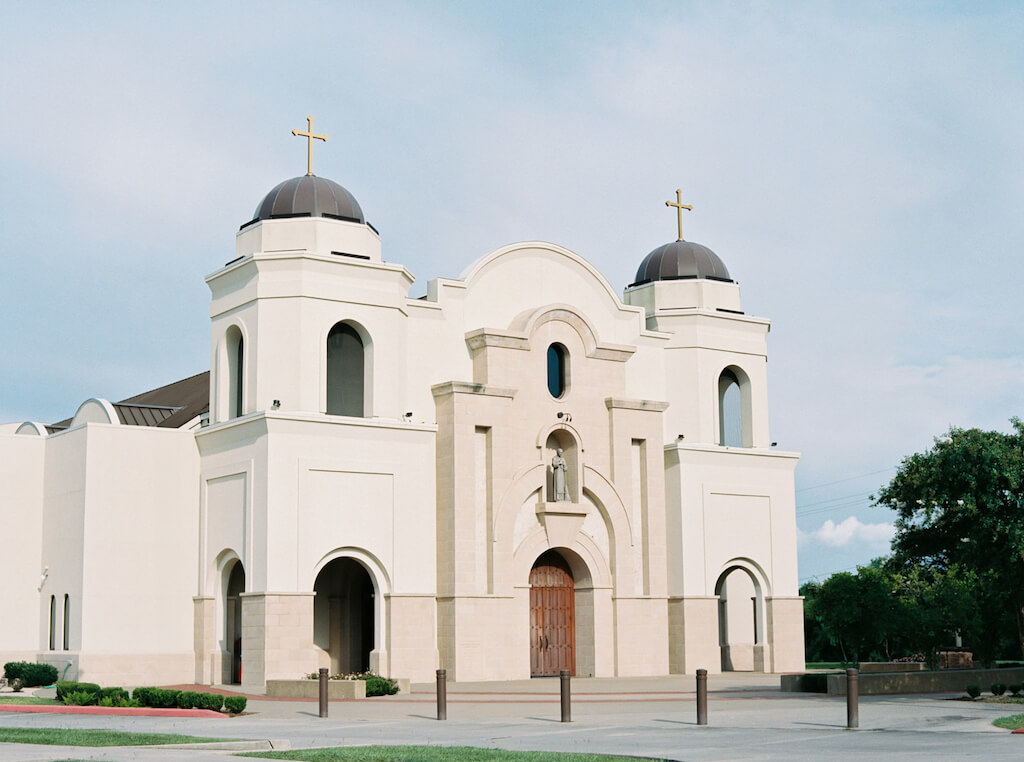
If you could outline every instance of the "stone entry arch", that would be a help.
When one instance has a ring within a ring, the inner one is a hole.
[[[575,675],[576,668],[575,647],[576,614],[575,609],[575,583],[571,568],[565,558],[556,550],[549,550],[542,554],[533,565],[530,575],[530,664],[531,677],[558,675],[565,668]]]
[[[223,616],[224,628],[224,651],[226,655],[222,669],[222,679],[225,684],[240,684],[242,675],[242,617],[241,594],[245,592],[245,571],[241,560],[235,560],[223,569],[224,585],[224,612]]]
[[[718,627],[722,671],[750,671],[761,672],[765,671],[764,652],[764,589],[756,574],[744,565],[734,564],[723,570],[716,583],[715,593],[718,598]]]
[[[347,674],[367,671],[371,665],[370,656],[375,647],[376,636],[375,627],[376,596],[374,582],[365,566],[353,558],[341,557],[331,561],[321,569],[314,582],[314,645],[322,652],[321,665],[327,667],[332,674]]]

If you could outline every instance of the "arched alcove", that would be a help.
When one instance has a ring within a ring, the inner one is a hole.
[[[225,684],[240,684],[242,669],[242,601],[241,596],[245,591],[245,573],[243,563],[239,560],[235,559],[228,562],[222,569],[223,587],[223,643],[222,650],[225,655],[222,665],[222,679]]]
[[[562,450],[561,457],[565,462],[565,481],[567,502],[578,503],[580,498],[580,469],[579,448],[575,438],[567,429],[559,428],[550,432],[546,440],[544,450],[544,457],[547,472],[545,498],[547,502],[559,502],[559,497],[556,493],[556,469],[554,465],[555,458],[559,456],[558,451]]]
[[[753,447],[753,440],[751,414],[751,392],[749,376],[738,366],[728,366],[722,370],[718,377],[717,394],[718,445],[733,447]]]
[[[764,671],[764,587],[756,574],[744,565],[735,564],[724,570],[716,581],[715,594],[718,598],[718,620],[719,644],[721,651],[721,670],[726,671]]]
[[[341,557],[328,562],[319,572],[314,583],[314,645],[326,654],[328,663],[324,664],[334,675],[364,672],[371,668],[371,653],[375,648],[377,635],[375,626],[378,598],[373,578],[367,568],[355,558]]]
[[[331,415],[362,417],[367,415],[367,397],[366,390],[368,383],[367,343],[354,325],[348,322],[343,321],[335,324],[328,333],[326,345],[326,412]]]
[[[227,409],[225,418],[232,418],[241,417],[244,413],[244,391],[245,343],[239,326],[231,325],[225,333],[227,384]]]

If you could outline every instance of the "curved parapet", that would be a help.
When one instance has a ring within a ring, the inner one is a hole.
[[[44,437],[48,435],[45,425],[41,423],[33,421],[26,421],[19,425],[15,432],[16,435],[40,436]]]
[[[119,424],[120,420],[112,404],[107,400],[100,398],[90,398],[80,405],[72,420],[71,427],[75,427],[87,423]]]

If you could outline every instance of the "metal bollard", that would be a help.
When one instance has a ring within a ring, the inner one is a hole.
[[[442,721],[447,719],[446,674],[446,669],[438,669],[436,672],[436,690],[437,712],[437,720]]]
[[[560,670],[561,713],[561,722],[566,723],[571,722],[570,670]]]
[[[328,668],[319,668],[319,718],[328,718]]]
[[[858,669],[846,669],[847,683],[847,729],[855,729],[859,727],[858,685]]]
[[[707,670],[702,668],[697,670],[696,681],[696,696],[697,726],[708,725],[707,712]]]

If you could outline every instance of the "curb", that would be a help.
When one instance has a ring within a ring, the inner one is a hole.
[[[230,715],[205,709],[169,709],[138,707],[139,708],[127,707],[71,706],[61,705],[0,704],[0,712],[29,713],[47,713],[101,715],[176,717],[209,718],[226,718]]]

